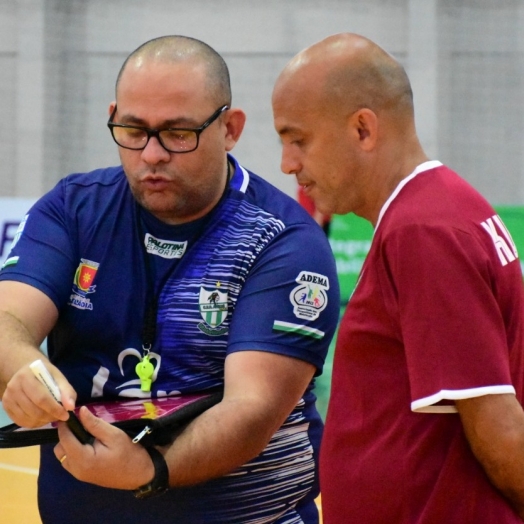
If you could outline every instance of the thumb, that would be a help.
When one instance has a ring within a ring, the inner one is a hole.
[[[92,414],[86,406],[82,406],[79,412],[79,417],[80,421],[84,427],[89,433],[103,444],[109,442],[119,431],[118,429],[102,419]]]

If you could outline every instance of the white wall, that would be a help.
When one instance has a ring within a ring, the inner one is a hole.
[[[449,164],[482,191],[494,204],[522,204],[524,200],[524,168],[523,156],[524,123],[523,54],[524,44],[524,2],[513,0],[285,0],[200,0],[192,2],[171,0],[0,0],[0,195],[37,197],[68,173],[119,163],[116,148],[105,125],[117,70],[129,52],[148,39],[165,34],[183,34],[202,39],[217,49],[230,65],[234,103],[244,108],[249,118],[242,138],[234,152],[241,162],[290,194],[295,194],[295,179],[280,174],[280,145],[272,125],[270,98],[273,83],[285,63],[299,50],[335,32],[352,31],[372,38],[398,58],[408,68],[415,94],[417,128],[428,154]]]

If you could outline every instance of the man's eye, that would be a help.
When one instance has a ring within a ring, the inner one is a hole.
[[[125,131],[127,136],[130,138],[138,139],[144,136],[144,131],[140,129],[136,128],[123,128]]]
[[[170,129],[162,131],[162,138],[171,141],[188,141],[191,137],[193,133],[192,131],[176,130],[177,129],[169,130]]]

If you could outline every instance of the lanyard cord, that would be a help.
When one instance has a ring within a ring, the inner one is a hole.
[[[145,241],[145,232],[140,215],[140,205],[135,200],[137,230],[142,251],[147,278],[146,296],[142,332],[142,348],[145,356],[147,356],[151,350],[156,339],[158,302],[162,291],[167,281],[171,277],[178,265],[174,263],[161,280],[158,290],[155,290],[153,272],[151,265],[151,260],[146,248]],[[188,242],[188,250],[190,250],[196,239],[199,238],[211,219],[214,210],[216,210],[226,195],[229,184],[231,172],[231,168],[229,160],[227,162],[227,172],[226,183],[221,197],[213,209],[207,215],[207,219],[203,221],[199,228],[192,236]]]
[[[145,355],[147,355],[150,351],[156,338],[158,299],[161,291],[165,282],[174,270],[175,264],[168,272],[165,279],[159,289],[158,295],[155,293],[151,266],[149,257],[144,244],[142,244],[143,249],[142,250],[147,276],[147,288],[142,333],[142,348]],[[141,238],[145,237],[143,231],[139,231]]]

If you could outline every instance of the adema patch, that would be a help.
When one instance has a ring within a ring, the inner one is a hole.
[[[314,320],[318,318],[321,312],[326,308],[328,301],[327,293],[326,292],[329,288],[329,280],[326,276],[306,271],[302,271],[295,280],[300,284],[292,290],[289,297],[296,317],[305,320]]]

